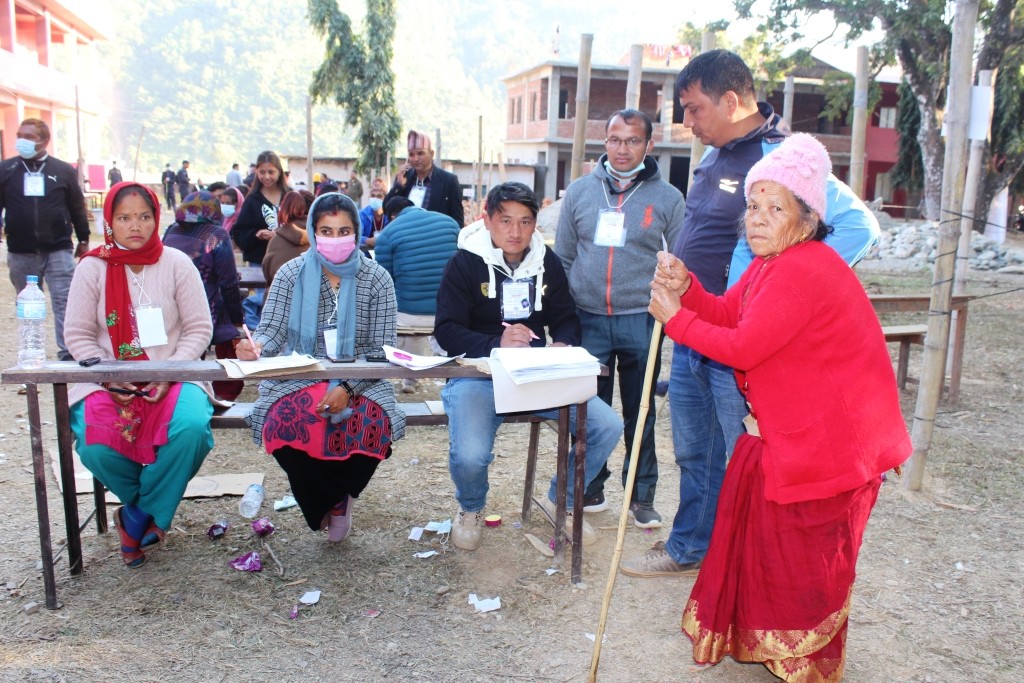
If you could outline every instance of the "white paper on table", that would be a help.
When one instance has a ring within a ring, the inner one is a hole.
[[[291,355],[262,357],[253,361],[243,361],[235,359],[220,359],[216,361],[223,366],[229,378],[238,379],[268,375],[289,374],[324,369],[317,359],[307,354],[292,353]]]
[[[597,395],[597,375],[569,378],[547,381],[537,381],[520,384],[514,382],[498,359],[493,357],[489,359],[491,370],[496,413],[506,413],[532,411],[554,408],[584,402]]]
[[[477,612],[483,613],[500,609],[501,607],[500,597],[496,597],[491,599],[479,599],[475,593],[471,593],[468,597],[468,603],[474,606]]]
[[[581,347],[551,347],[498,348],[491,350],[491,357],[500,361],[507,372],[516,384],[586,376],[595,376],[601,373],[599,360]]]
[[[453,357],[441,356],[424,356],[407,353],[394,347],[386,345],[382,345],[387,360],[393,364],[408,368],[414,370],[424,370],[439,366],[454,360],[458,358],[462,358],[465,354]]]

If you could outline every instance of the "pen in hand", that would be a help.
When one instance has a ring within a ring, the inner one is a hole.
[[[108,387],[105,389],[109,392],[118,394],[135,396],[140,397],[148,397],[149,393],[146,391],[129,389],[118,387]]]
[[[251,332],[247,326],[247,324],[243,323],[242,328],[243,331],[252,348],[254,354],[259,358],[260,354],[260,350],[257,348],[252,336]]]
[[[530,338],[533,340],[537,340],[540,338],[532,331],[534,330],[530,329]],[[512,324],[503,321],[502,326],[507,328],[512,327]]]

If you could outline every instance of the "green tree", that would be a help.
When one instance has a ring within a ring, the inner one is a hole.
[[[316,102],[331,100],[345,110],[346,123],[356,130],[357,159],[356,170],[363,173],[381,167],[398,140],[402,124],[395,105],[394,78],[391,66],[395,28],[395,0],[367,0],[366,37],[353,32],[350,18],[338,9],[337,0],[308,0],[308,18],[316,34],[325,40],[325,60],[314,73],[309,92]]]
[[[802,39],[801,28],[810,15],[822,12],[832,13],[838,32],[844,24],[847,44],[859,38],[878,22],[884,31],[883,38],[872,47],[872,64],[899,62],[917,104],[920,117],[917,139],[921,151],[926,214],[931,220],[939,217],[944,151],[944,143],[941,136],[941,113],[944,109],[949,70],[949,52],[952,40],[950,4],[943,0],[771,0],[770,10],[762,25],[784,42]],[[1024,32],[1016,15],[1017,0],[994,0],[982,6],[979,28],[983,31],[977,69],[997,69],[1005,57],[1024,42]],[[733,0],[741,18],[749,18],[754,0]]]
[[[891,171],[891,182],[893,187],[904,189],[911,193],[919,193],[923,187],[923,172],[920,147],[917,141],[917,136],[920,123],[920,113],[912,91],[906,82],[901,82],[898,88],[899,98],[896,125],[898,136],[898,147],[896,163]]]

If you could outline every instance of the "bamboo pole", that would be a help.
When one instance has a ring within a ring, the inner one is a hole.
[[[640,44],[633,44],[630,50],[630,57],[626,91],[625,108],[634,109],[639,109],[641,90],[641,81],[644,51],[644,46]]]
[[[306,177],[307,189],[315,193],[316,189],[313,183],[313,144],[312,121],[311,110],[312,112],[312,102],[311,97],[307,95],[305,108],[306,120],[306,140],[307,152]]]
[[[582,166],[586,153],[586,131],[589,112],[589,99],[591,64],[591,58],[593,39],[593,34],[581,34],[580,56],[578,70],[573,142],[571,156],[570,182],[576,180],[582,174]]]
[[[978,15],[980,0],[957,0],[950,59],[948,110],[945,119],[947,137],[943,176],[942,201],[942,220],[939,226],[939,242],[931,293],[929,323],[925,343],[924,359],[913,421],[912,438],[914,450],[908,463],[908,476],[904,485],[911,490],[918,491],[922,488],[926,461],[933,433],[935,416],[945,378],[945,358],[949,340],[952,286],[960,223],[952,217],[960,211],[964,182],[972,61],[973,38]]]
[[[632,444],[623,501],[618,527],[615,547],[613,553],[598,626],[596,632],[589,676],[589,683],[596,683],[602,642],[618,568],[622,553],[632,493],[636,475],[636,471],[643,434],[643,427],[650,407],[649,402],[653,380],[654,369],[661,345],[662,325],[661,321],[655,321],[650,343],[637,423]]]
[[[864,194],[865,158],[869,80],[868,71],[868,47],[859,45],[857,52],[854,95],[853,100],[853,115],[848,185],[858,197],[865,199]]]
[[[134,158],[133,177],[133,182],[135,181],[137,176],[138,164],[139,156],[145,128],[145,124],[141,124],[140,131],[137,143],[136,150]]]

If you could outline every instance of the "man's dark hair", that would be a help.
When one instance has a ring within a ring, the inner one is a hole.
[[[395,196],[387,200],[383,207],[384,214],[387,216],[389,221],[393,220],[402,211],[407,208],[415,205],[412,201],[405,197]]]
[[[42,141],[50,141],[50,129],[47,123],[41,119],[37,118],[25,118],[19,125],[19,127],[27,125],[31,125],[35,126]]]
[[[524,184],[517,182],[506,182],[493,187],[489,192],[485,201],[485,211],[488,216],[493,216],[504,202],[514,202],[519,203],[527,207],[535,218],[539,210],[539,204],[534,192]]]
[[[617,117],[621,118],[626,124],[631,125],[638,120],[642,122],[645,130],[645,140],[650,140],[653,133],[653,123],[650,117],[644,112],[630,108],[615,111],[608,119],[606,123],[606,134],[613,119]]]
[[[233,163],[232,165],[232,169],[236,169],[236,171],[239,167],[239,164],[237,163]]]
[[[339,192],[340,188],[336,184],[328,182],[322,182],[317,188],[316,192],[316,196],[332,192]]]
[[[677,101],[682,92],[696,85],[710,98],[717,103],[724,94],[729,91],[735,92],[743,104],[757,103],[752,73],[741,57],[729,50],[717,49],[700,54],[691,60],[682,70],[676,80],[675,93]]]
[[[224,190],[228,188],[226,182],[220,181],[216,181],[211,183],[206,186],[206,191],[212,193],[219,190]]]
[[[189,164],[189,161],[187,160],[183,160],[182,163],[182,165]]]

